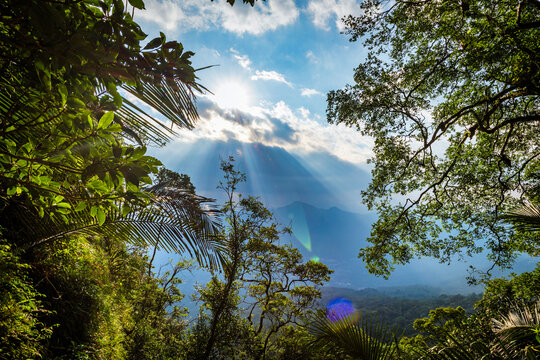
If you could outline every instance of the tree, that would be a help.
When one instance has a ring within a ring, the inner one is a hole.
[[[229,257],[224,268],[222,279],[215,275],[205,288],[199,290],[199,297],[210,316],[206,338],[205,351],[201,358],[206,359],[227,357],[228,351],[240,351],[240,344],[247,344],[252,357],[257,359],[276,358],[281,351],[276,346],[280,334],[286,330],[287,326],[301,325],[301,319],[306,316],[316,304],[316,300],[321,296],[319,288],[324,282],[329,281],[331,272],[326,265],[311,260],[304,263],[300,252],[289,245],[280,243],[280,237],[289,230],[283,229],[274,221],[272,213],[256,198],[243,196],[237,193],[237,187],[240,182],[245,181],[245,175],[234,167],[233,159],[222,162],[224,177],[219,186],[225,193],[227,199],[222,209],[226,223],[219,235],[223,243],[227,244]],[[235,346],[221,346],[227,342],[222,339],[226,339]],[[239,337],[240,333],[247,335],[248,339]]]
[[[289,325],[303,326],[302,319],[309,315],[317,305],[317,300],[322,296],[319,287],[329,280],[332,272],[325,264],[311,260],[304,263],[300,251],[288,244],[279,244],[280,234],[275,223],[264,226],[259,224],[259,230],[248,240],[243,250],[243,262],[239,278],[247,291],[247,297],[245,301],[247,303],[248,321],[254,325],[256,336],[261,336],[263,343],[262,351],[263,359],[276,357],[281,351],[277,346],[279,335]],[[257,199],[248,198],[241,201],[245,209],[250,209],[253,214],[259,214],[261,221],[266,220],[264,214],[271,215]]]
[[[520,198],[534,198],[539,196],[540,162],[538,147],[540,116],[540,2],[536,0],[451,0],[447,1],[429,0],[367,0],[362,3],[363,15],[344,19],[352,42],[362,38],[368,52],[363,62],[355,69],[354,84],[328,94],[328,120],[332,123],[341,123],[359,128],[360,133],[374,139],[372,181],[362,195],[365,204],[380,215],[369,240],[373,245],[361,250],[360,255],[371,272],[388,276],[395,264],[404,264],[418,256],[431,256],[447,263],[455,253],[475,254],[487,249],[489,259],[497,266],[510,266],[517,252],[538,253],[536,239],[529,237],[513,238],[513,230],[500,221],[500,215],[517,203]]]
[[[51,327],[46,327],[40,320],[44,313],[49,312],[41,305],[41,295],[34,288],[28,276],[29,265],[21,263],[19,258],[13,252],[10,246],[3,239],[0,243],[0,337],[2,341],[0,345],[0,359],[20,359],[37,358],[43,350],[43,341],[49,338],[52,331]]]

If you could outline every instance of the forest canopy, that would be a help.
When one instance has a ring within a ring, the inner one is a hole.
[[[0,359],[269,359],[338,360],[355,358],[422,359],[535,358],[540,348],[540,268],[513,278],[490,280],[475,313],[470,316],[463,307],[434,309],[410,326],[413,317],[424,316],[428,306],[470,304],[474,297],[452,296],[418,302],[377,297],[347,306],[322,308],[321,291],[333,272],[316,257],[306,262],[300,251],[282,239],[290,230],[279,225],[260,199],[238,193],[238,186],[247,179],[231,159],[222,162],[223,178],[218,186],[226,200],[220,205],[198,194],[189,176],[164,168],[159,160],[147,154],[147,146],[165,144],[178,128],[193,129],[198,119],[196,97],[204,91],[192,62],[193,53],[163,34],[149,40],[132,16],[144,8],[143,0],[0,0]],[[381,216],[372,233],[373,248],[363,250],[364,259],[375,273],[388,274],[393,262],[404,263],[416,255],[431,255],[447,261],[456,251],[479,252],[485,240],[497,265],[508,265],[517,251],[536,253],[540,210],[533,204],[510,216],[499,216],[521,199],[539,202],[539,164],[537,159],[539,2],[425,1],[367,1],[363,2],[364,16],[347,18],[351,39],[363,38],[372,52],[357,70],[354,86],[330,93],[328,115],[333,122],[355,126],[376,140],[373,182],[363,195],[369,206],[378,209]],[[195,261],[211,280],[194,288],[199,311],[189,319],[179,287]],[[418,336],[398,339],[398,333],[382,325],[371,311]],[[158,267],[158,251],[164,249],[189,258]],[[400,206],[390,201],[394,195],[419,197]],[[242,0],[247,8],[257,0]]]
[[[540,154],[537,147],[540,136],[540,2],[536,0],[510,1],[469,0],[431,1],[390,1],[368,0],[362,2],[362,16],[345,18],[350,41],[361,41],[368,51],[364,61],[355,69],[354,84],[328,94],[328,122],[356,127],[361,133],[374,139],[372,181],[362,193],[363,202],[379,215],[369,239],[372,245],[361,250],[359,255],[372,273],[388,276],[396,264],[405,264],[415,257],[430,256],[447,263],[456,254],[472,255],[484,251],[495,266],[510,267],[518,252],[538,255],[537,236],[524,232],[517,232],[501,221],[501,215],[523,201],[538,201],[540,196]]]

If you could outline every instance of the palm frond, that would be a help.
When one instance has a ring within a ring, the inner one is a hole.
[[[536,332],[540,327],[540,304],[536,303],[532,311],[524,303],[520,306],[515,304],[506,316],[505,315],[498,319],[493,319],[493,331],[498,334],[504,344],[506,344],[507,352],[511,354],[515,357],[527,358],[528,354],[540,355],[540,345],[538,341]],[[499,346],[494,349],[498,350]]]
[[[18,216],[28,220],[26,226],[29,236],[37,239],[25,248],[32,248],[40,244],[53,241],[65,237],[78,234],[105,236],[117,239],[122,239],[140,246],[156,246],[163,249],[180,253],[187,253],[196,260],[202,266],[218,269],[223,266],[226,249],[220,238],[216,236],[219,229],[217,221],[219,215],[213,207],[201,208],[212,200],[198,196],[179,189],[160,184],[148,189],[149,197],[149,204],[132,209],[125,201],[118,201],[114,207],[110,207],[107,213],[105,222],[101,225],[88,208],[78,212],[72,212],[63,219],[58,218],[44,219],[35,224],[35,213],[28,216],[19,213]]]
[[[392,339],[392,333],[385,328],[383,324],[379,322],[371,316],[367,318],[355,313],[350,314],[342,314],[330,317],[326,315],[319,314],[311,318],[309,326],[310,332],[315,338],[317,343],[325,345],[333,345],[338,347],[354,358],[364,360],[378,360],[393,359],[396,348],[391,345]]]
[[[510,211],[506,214],[502,216],[502,220],[503,219],[514,226],[517,229],[525,231],[540,231],[540,208],[529,202],[526,202],[521,206],[514,209]]]
[[[438,344],[434,346],[424,353],[420,352],[416,354],[419,359],[446,360],[468,360],[491,359],[500,359],[496,356],[493,356],[491,340],[487,341],[485,336],[479,336],[465,327],[459,331],[450,331],[442,329]],[[498,344],[500,342],[494,341]]]
[[[168,140],[170,136],[175,134],[174,127],[192,129],[198,117],[193,89],[199,90],[204,88],[196,84],[186,84],[176,80],[173,84],[164,80],[160,84],[146,83],[141,84],[140,88],[128,85],[121,86],[126,92],[162,115],[170,122],[169,124],[154,118],[128,98],[124,96],[122,105],[116,113],[124,125],[143,133],[147,138],[155,143],[159,143]]]
[[[427,350],[417,350],[414,355],[417,359],[434,360],[474,360],[483,359],[496,360],[519,359],[538,359],[538,342],[533,330],[539,323],[540,318],[538,308],[532,311],[525,307],[516,306],[508,315],[493,320],[492,328],[478,327],[471,323],[464,323],[457,328],[449,330],[442,327],[436,336],[437,344]]]

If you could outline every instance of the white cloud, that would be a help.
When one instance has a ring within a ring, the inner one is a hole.
[[[240,35],[245,33],[257,35],[294,23],[298,17],[299,11],[293,0],[284,0],[263,2],[259,0],[253,7],[238,2],[235,6],[231,6],[223,0],[210,1],[206,0],[145,0],[146,11],[137,11],[136,17],[157,24],[163,29],[170,31],[176,30],[185,31],[194,29],[199,30],[206,30],[215,26],[221,27],[226,30]]]
[[[145,10],[135,12],[135,19],[139,18],[149,22],[153,22],[159,25],[163,29],[169,31],[187,29],[208,29],[212,24],[217,22],[219,13],[217,6],[209,1],[207,2],[195,0],[184,0],[181,7],[178,2],[173,0],[145,0]]]
[[[259,80],[274,81],[281,82],[287,85],[292,87],[292,84],[285,79],[284,75],[279,73],[275,71],[269,71],[263,70],[261,71],[257,70],[254,75],[251,76],[251,80]]]
[[[251,67],[252,62],[247,55],[241,54],[236,50],[234,48],[230,48],[233,57],[238,63],[242,67],[247,70],[252,74],[250,77],[251,80],[255,80],[274,81],[283,83],[291,87],[294,87],[290,82],[286,80],[284,75],[275,71],[271,70],[255,70],[255,73],[253,74]],[[314,94],[310,94],[309,97]]]
[[[251,61],[247,55],[243,55],[239,53],[239,52],[232,48],[230,48],[230,50],[233,54],[233,57],[236,59],[240,66],[244,68],[244,69],[251,70],[250,65],[251,67]]]
[[[314,25],[325,30],[330,30],[329,22],[335,19],[336,26],[340,32],[341,31],[345,30],[344,23],[340,20],[345,16],[350,14],[359,15],[360,9],[357,0],[311,0],[308,5],[307,12],[311,15]]]
[[[306,97],[310,97],[314,95],[323,95],[322,93],[314,89],[307,88],[303,88],[301,91],[301,95]]]
[[[313,52],[313,51],[310,50],[306,52],[306,58],[311,62],[315,64],[319,63],[320,62],[318,58]]]
[[[309,118],[310,114],[310,111],[307,109],[303,107],[300,107],[298,110],[299,113],[301,114],[302,118],[306,119]]]
[[[188,142],[193,142],[203,139],[213,141],[223,141],[234,140],[246,143],[261,143],[267,146],[278,146],[290,152],[295,152],[300,154],[325,153],[335,156],[341,160],[358,165],[365,165],[367,159],[372,156],[371,150],[373,143],[371,139],[361,136],[358,131],[342,125],[329,125],[316,120],[308,110],[302,107],[293,111],[289,106],[282,101],[263,107],[252,108],[248,111],[241,111],[221,108],[208,97],[203,97],[199,103],[200,120],[193,131],[179,130],[179,141]]]
[[[295,4],[294,0],[265,1],[257,1],[254,7],[238,4],[232,7],[226,3],[223,8],[223,14],[221,23],[224,28],[229,31],[240,34],[247,33],[257,35],[294,23],[298,17],[299,11]]]

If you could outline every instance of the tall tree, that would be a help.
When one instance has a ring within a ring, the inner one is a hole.
[[[260,359],[275,358],[281,351],[275,344],[278,337],[290,325],[301,325],[301,320],[316,306],[316,302],[321,296],[319,287],[325,282],[330,280],[331,270],[324,264],[313,261],[304,262],[302,256],[298,250],[288,245],[281,244],[280,237],[289,230],[283,229],[274,221],[273,214],[256,198],[243,196],[237,192],[238,183],[245,181],[245,175],[237,170],[231,157],[228,162],[222,162],[224,178],[219,187],[225,192],[227,200],[223,207],[222,212],[226,218],[226,224],[219,235],[227,245],[229,257],[225,266],[222,280],[215,276],[205,289],[200,290],[200,297],[210,310],[211,314],[208,337],[203,358],[209,359],[225,357],[216,344],[224,342],[218,338],[235,336],[230,332],[240,334],[241,321],[234,320],[235,317],[247,318],[243,326],[251,329],[250,336],[260,340],[260,346],[255,351]],[[229,334],[218,333],[225,328]],[[238,314],[243,307],[245,315]],[[227,327],[227,321],[234,326]]]
[[[355,69],[354,84],[328,94],[328,120],[332,123],[341,123],[358,128],[361,133],[374,138],[372,181],[362,195],[367,207],[380,213],[369,240],[373,245],[361,250],[360,254],[371,272],[388,276],[396,264],[404,264],[418,256],[432,256],[446,263],[455,253],[475,254],[487,249],[489,259],[497,266],[510,266],[517,252],[538,253],[537,241],[533,236],[513,237],[513,230],[500,221],[500,215],[523,197],[539,197],[540,153],[538,147],[540,132],[540,6],[539,0],[451,0],[447,1],[429,0],[365,0],[362,4],[362,16],[348,16],[345,21],[352,41],[362,40],[368,52],[363,62]]]

